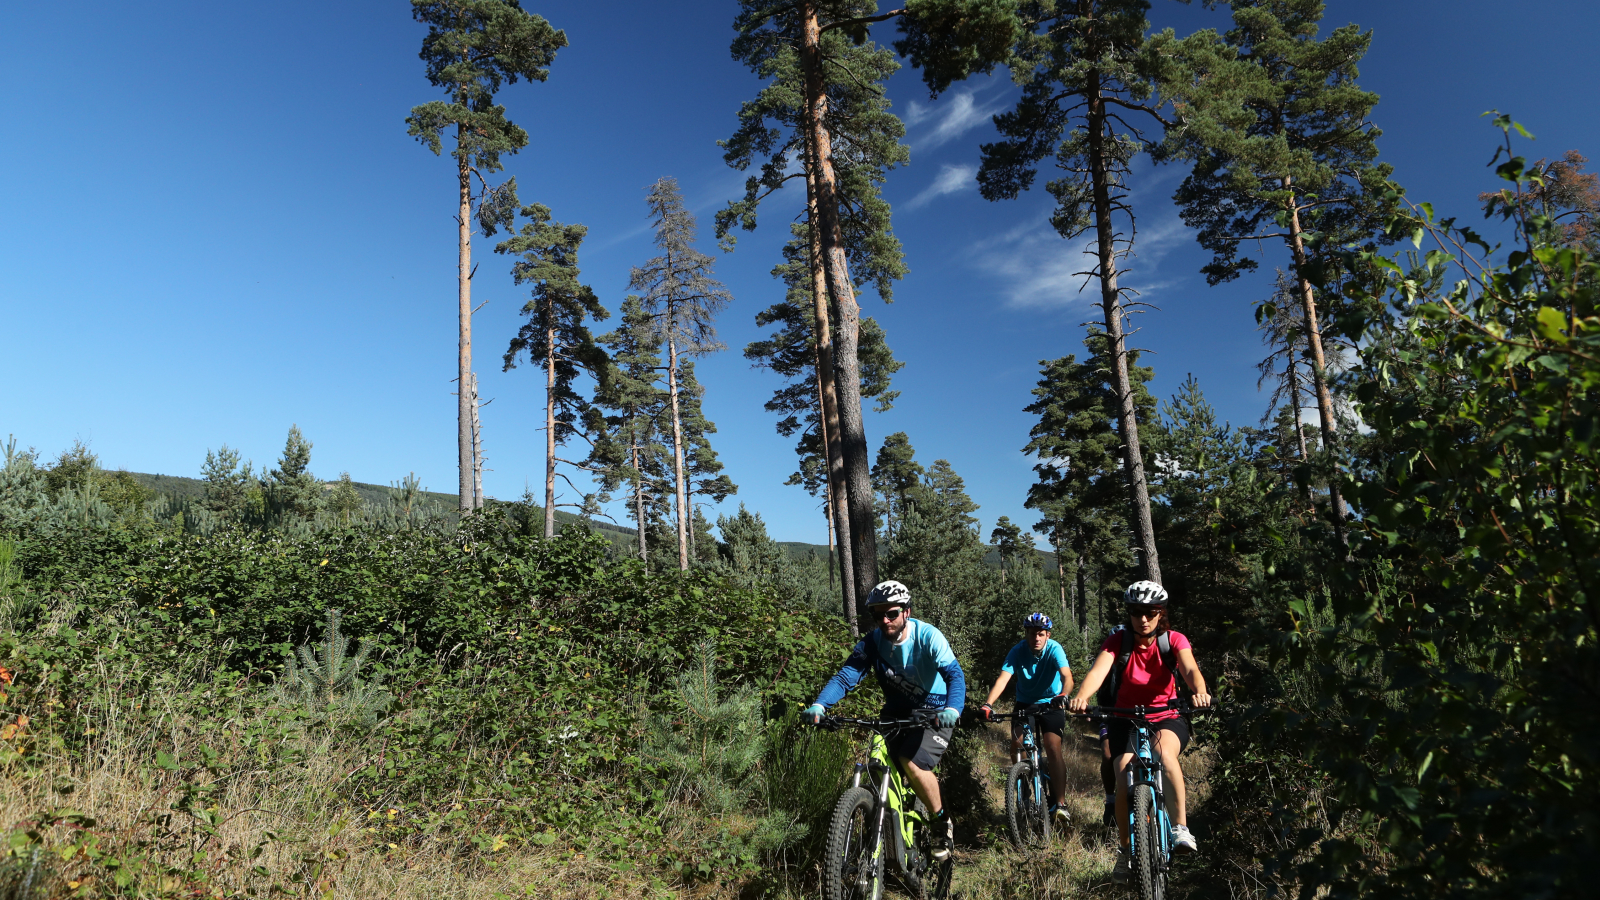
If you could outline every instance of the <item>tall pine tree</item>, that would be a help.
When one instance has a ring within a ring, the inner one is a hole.
[[[716,338],[715,315],[733,299],[713,275],[712,258],[694,248],[697,227],[695,217],[685,208],[675,178],[661,178],[650,190],[646,200],[655,229],[655,244],[662,253],[631,272],[630,289],[641,291],[641,306],[651,314],[667,349],[667,373],[675,484],[679,566],[686,571],[690,560],[690,488],[687,456],[692,450],[685,426],[687,400],[682,381],[680,357],[694,357],[725,348]],[[698,409],[698,392],[692,399]]]
[[[1134,247],[1135,221],[1126,186],[1131,160],[1147,143],[1130,119],[1152,128],[1164,122],[1151,98],[1154,90],[1147,76],[1146,48],[1148,0],[1048,0],[1027,6],[1029,34],[1019,42],[1011,65],[1013,78],[1023,84],[1023,93],[1015,108],[994,118],[1003,140],[985,146],[978,178],[982,195],[991,200],[1008,199],[1031,187],[1040,161],[1051,156],[1062,175],[1045,185],[1057,202],[1051,225],[1067,240],[1092,232],[1095,257],[1090,269],[1097,280],[1119,430],[1131,521],[1145,578],[1159,582],[1161,574],[1141,443],[1140,418],[1125,345],[1126,289],[1119,284],[1124,262]]]
[[[446,129],[455,128],[453,155],[457,168],[458,280],[458,415],[459,507],[465,513],[482,507],[481,464],[476,379],[472,369],[471,241],[475,217],[486,236],[492,236],[499,226],[508,226],[518,204],[514,179],[492,188],[484,177],[502,169],[501,156],[516,153],[528,143],[527,133],[505,117],[505,108],[494,102],[500,87],[522,80],[545,81],[557,50],[567,45],[565,32],[553,29],[544,18],[522,10],[518,0],[412,0],[412,18],[430,26],[420,52],[430,83],[446,91],[450,99],[415,106],[407,118],[408,132],[438,156]]]
[[[631,295],[624,301],[618,329],[599,338],[600,343],[609,350],[611,368],[595,396],[595,406],[610,411],[599,415],[592,429],[596,437],[587,465],[598,473],[603,495],[609,497],[626,483],[629,509],[638,533],[640,560],[649,561],[650,536],[661,528],[672,509],[673,473],[670,452],[664,441],[669,396],[662,386],[661,337],[639,298]]]
[[[610,316],[590,287],[579,282],[578,250],[586,234],[586,227],[553,222],[549,208],[537,203],[521,210],[527,221],[517,235],[498,244],[495,252],[520,255],[511,270],[517,284],[533,284],[532,296],[521,311],[528,319],[510,343],[503,357],[505,370],[513,369],[523,351],[544,370],[546,395],[545,418],[544,537],[554,538],[557,494],[558,462],[587,469],[583,462],[558,458],[558,449],[588,424],[588,402],[573,385],[582,372],[601,380],[609,373],[604,355],[584,322],[588,319],[603,320]],[[561,504],[587,508],[587,504]]]
[[[1222,40],[1191,39],[1179,65],[1167,69],[1162,89],[1178,103],[1186,126],[1168,135],[1161,156],[1192,158],[1194,167],[1175,195],[1184,219],[1214,258],[1203,270],[1212,285],[1226,281],[1258,266],[1255,260],[1238,252],[1243,242],[1281,241],[1292,262],[1323,446],[1330,466],[1338,465],[1337,414],[1328,376],[1330,362],[1313,284],[1313,255],[1318,247],[1333,249],[1356,242],[1373,246],[1390,211],[1386,199],[1392,167],[1376,162],[1379,130],[1367,120],[1379,97],[1357,86],[1358,67],[1372,36],[1352,24],[1317,39],[1324,6],[1321,0],[1239,0],[1233,4],[1233,27]],[[1329,474],[1329,516],[1339,540],[1345,541],[1347,512],[1337,475]]]

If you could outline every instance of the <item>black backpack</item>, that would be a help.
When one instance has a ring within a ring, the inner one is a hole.
[[[1134,637],[1126,628],[1118,628],[1122,637],[1120,648],[1111,672],[1097,694],[1097,701],[1100,706],[1115,706],[1117,695],[1134,648]],[[1187,690],[1177,666],[1176,655],[1172,647],[1168,630],[1163,630],[1158,636],[1156,641],[1162,664],[1167,668],[1174,680],[1179,696],[1186,696]]]

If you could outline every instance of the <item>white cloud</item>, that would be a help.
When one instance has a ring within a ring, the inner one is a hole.
[[[915,101],[909,104],[905,121],[908,126],[914,128],[936,116],[938,120],[931,130],[912,139],[913,146],[920,151],[930,150],[950,141],[987,122],[1002,108],[1004,102],[980,105],[978,101],[979,90],[960,90],[951,95],[947,105],[939,106],[925,106]]]
[[[925,205],[938,197],[966,190],[975,185],[976,166],[961,164],[945,164],[930,185],[906,203],[905,209],[912,210]]]
[[[976,263],[1007,285],[1004,294],[1008,306],[1025,309],[1062,309],[1075,304],[1099,303],[1099,285],[1089,274],[1096,264],[1096,242],[1087,235],[1066,242],[1046,223],[1025,225],[978,245]],[[1129,290],[1124,302],[1148,302],[1178,281],[1156,277],[1160,262],[1173,249],[1190,236],[1188,230],[1174,214],[1167,214],[1136,234],[1135,253],[1119,260],[1119,286]]]

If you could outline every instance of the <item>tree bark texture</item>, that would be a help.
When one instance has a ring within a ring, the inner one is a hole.
[[[556,379],[555,365],[556,355],[554,326],[547,324],[546,337],[547,400],[546,411],[546,445],[544,535],[547,540],[555,536],[555,484],[557,464],[555,431]],[[546,308],[547,323],[553,322],[553,310]]]
[[[1345,528],[1346,510],[1338,482],[1337,461],[1336,420],[1326,377],[1326,363],[1312,286],[1303,271],[1307,261],[1297,201],[1291,196],[1289,203],[1290,239],[1305,320],[1307,345],[1312,366],[1313,388],[1317,401],[1324,452],[1331,465],[1327,475],[1331,515],[1336,537],[1342,544],[1347,542]],[[1292,189],[1292,179],[1286,176],[1281,181],[1286,190]]]
[[[471,378],[472,372],[471,349],[471,195],[470,168],[464,156],[458,162],[458,391],[458,464],[459,474],[458,507],[464,514],[477,508],[473,481],[476,464],[471,426],[472,413]]]
[[[827,101],[824,85],[817,5],[815,0],[804,0],[803,43],[801,57],[804,74],[806,125],[810,139],[823,261],[829,288],[838,313],[838,327],[834,337],[835,390],[838,404],[839,431],[854,582],[857,598],[867,597],[877,582],[877,562],[869,455],[862,417],[858,352],[859,315],[842,240],[836,179],[831,158],[831,139],[825,124]]]
[[[1076,604],[1078,608],[1078,619],[1080,630],[1087,630],[1088,608],[1086,589],[1086,577],[1084,561],[1081,553],[1076,556]]]
[[[689,519],[687,509],[687,498],[677,376],[677,353],[675,339],[669,332],[668,342],[669,358],[668,374],[673,426],[673,461],[675,473],[676,509],[679,567],[686,572],[689,567],[688,544]],[[671,322],[673,310],[668,316]]]
[[[1105,142],[1108,114],[1097,71],[1089,75],[1087,126],[1102,306],[1113,368],[1113,386],[1119,402],[1118,423],[1124,451],[1124,467],[1130,493],[1130,518],[1133,522],[1136,547],[1141,552],[1145,579],[1160,583],[1161,576],[1154,534],[1146,476],[1140,443],[1135,400],[1128,368],[1114,241],[1109,167]]]
[[[816,362],[823,444],[827,467],[827,506],[830,519],[830,557],[837,533],[841,571],[853,573],[850,578],[840,577],[842,613],[854,637],[859,634],[858,621],[861,616],[850,544],[851,525],[845,505],[839,502],[845,491],[845,469],[839,437],[839,414],[835,384],[835,368],[826,272],[823,260],[820,217],[818,211],[814,154],[807,139],[808,162],[806,182],[807,186],[809,226],[809,253],[814,309]]]
[[[639,555],[642,562],[648,562],[646,538],[646,523],[644,499],[644,480],[639,461],[639,452],[637,435],[630,436],[630,452],[633,467],[636,473],[635,484],[635,507],[637,530],[637,537],[639,545]]]
[[[484,500],[482,481],[484,466],[484,457],[482,445],[481,422],[480,412],[481,406],[476,375],[474,372],[471,377],[471,428],[473,459],[473,504],[475,509],[482,507]]]

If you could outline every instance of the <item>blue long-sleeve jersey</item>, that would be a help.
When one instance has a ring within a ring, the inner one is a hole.
[[[826,708],[836,704],[858,685],[869,669],[874,672],[885,696],[884,715],[903,716],[918,708],[942,709],[947,707],[961,710],[965,703],[965,683],[964,674],[945,636],[936,627],[911,618],[906,625],[908,633],[900,644],[889,643],[879,627],[861,638],[841,669],[823,687],[815,702]]]

